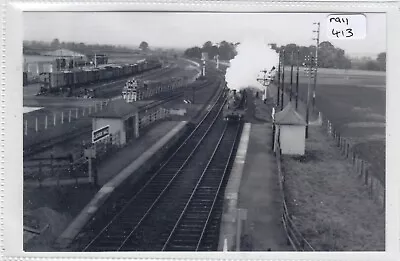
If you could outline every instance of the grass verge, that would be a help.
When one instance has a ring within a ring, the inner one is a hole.
[[[288,201],[289,212],[293,215],[293,220],[300,231],[316,250],[327,251],[385,251],[385,211],[369,198],[368,192],[356,175],[350,164],[342,159],[332,140],[324,135],[320,127],[309,127],[310,136],[307,142],[305,156],[298,157],[292,156],[283,156],[284,172],[286,176],[285,191]]]

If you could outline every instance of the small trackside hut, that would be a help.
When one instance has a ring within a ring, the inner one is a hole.
[[[139,137],[139,115],[137,106],[131,103],[127,103],[124,99],[118,99],[109,102],[105,108],[101,111],[93,115],[92,116],[92,130],[97,137],[97,132],[108,132],[108,135],[111,135],[113,143],[120,145],[124,145],[131,140]],[[94,141],[95,144],[98,141]]]
[[[277,147],[276,145],[279,140],[279,142],[282,154],[291,155],[304,155],[305,151],[305,136],[306,122],[304,118],[296,111],[291,103],[289,103],[283,110],[279,112],[274,114],[274,151]]]

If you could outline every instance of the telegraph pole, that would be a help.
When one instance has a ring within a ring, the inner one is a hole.
[[[292,101],[293,85],[293,52],[292,50],[291,57],[291,71],[290,86],[290,102]]]
[[[285,89],[284,91],[285,75],[284,77],[285,69],[285,50],[283,50],[283,54],[282,69],[282,81],[281,85],[282,83],[281,98],[281,110],[283,110],[284,104],[284,93]]]
[[[278,91],[277,96],[277,107],[279,106],[280,102],[279,103],[280,99],[280,89],[281,73],[281,51],[279,51],[279,55],[278,70],[278,76],[277,91]]]
[[[297,66],[296,83],[296,102],[295,107],[297,111],[298,108],[298,104],[299,88],[299,68],[300,54],[300,50],[298,47],[297,56]]]
[[[314,25],[317,25],[318,30],[313,30],[313,33],[317,33],[317,37],[312,39],[316,41],[315,58],[315,73],[314,78],[313,95],[312,105],[313,107],[313,111],[315,110],[315,106],[316,90],[317,79],[318,63],[318,54],[320,39],[320,22],[315,22]]]
[[[306,59],[306,70],[308,78],[308,86],[307,95],[306,114],[306,131],[305,135],[307,139],[308,137],[309,122],[310,98],[310,92],[311,82],[313,75],[315,78],[314,67],[314,56],[313,58],[311,53]]]

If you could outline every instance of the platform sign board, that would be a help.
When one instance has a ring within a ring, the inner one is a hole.
[[[92,142],[95,143],[96,143],[101,140],[107,137],[109,137],[110,133],[109,132],[109,125],[103,127],[92,132]]]

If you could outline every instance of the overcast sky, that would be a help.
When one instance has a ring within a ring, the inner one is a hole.
[[[133,13],[129,12],[119,13],[77,13],[33,12],[24,14],[24,40],[37,40],[50,41],[56,37],[61,41],[72,41],[90,43],[125,45],[138,46],[141,41],[147,41],[150,46],[187,48],[195,45],[199,46],[208,40],[216,42],[224,40],[234,42],[242,41],[245,37],[257,35],[263,37],[266,42],[281,44],[295,43],[301,45],[313,45],[312,36],[313,22],[321,21],[321,41],[328,40],[325,28],[325,21],[328,14],[227,14],[217,13],[213,14],[207,13]],[[345,50],[347,54],[354,55],[376,54],[386,50],[386,18],[384,14],[367,14],[367,37],[362,40],[329,40],[336,46]]]

